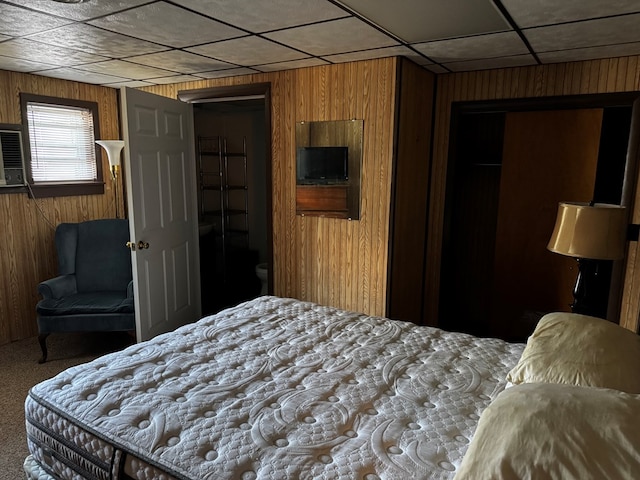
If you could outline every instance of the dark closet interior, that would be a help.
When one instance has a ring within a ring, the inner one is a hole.
[[[572,201],[625,204],[623,189],[626,177],[636,170],[626,163],[635,95],[615,94],[556,99],[533,99],[487,103],[478,102],[454,104],[452,113],[444,229],[439,310],[439,326],[449,330],[463,331],[480,336],[494,336],[514,341],[524,341],[542,315],[551,311],[570,311],[571,294],[577,271],[574,259],[546,251],[546,244],[552,232],[558,201]],[[617,313],[620,293],[617,281],[621,271],[611,260],[599,264],[600,293],[609,313]]]

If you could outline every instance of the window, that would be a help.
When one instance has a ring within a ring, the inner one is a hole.
[[[26,94],[21,94],[23,121],[25,128],[25,149],[26,153],[27,181],[31,190],[36,197],[71,195],[100,194],[104,193],[101,163],[96,156],[95,138],[99,136],[97,106],[96,102],[90,102],[55,98]]]

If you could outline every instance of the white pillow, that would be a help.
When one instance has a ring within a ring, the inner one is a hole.
[[[518,363],[507,375],[507,381],[514,384],[531,383],[555,383],[616,389],[631,393],[640,393],[640,336],[607,320],[571,313],[550,313],[541,319],[530,337]]]
[[[610,480],[639,478],[640,470],[640,396],[609,389],[592,388],[554,384],[524,384],[514,386],[500,393],[482,413],[474,436],[455,476],[455,480],[508,480],[513,479]]]

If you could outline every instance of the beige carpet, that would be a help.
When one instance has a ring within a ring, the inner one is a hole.
[[[0,391],[0,479],[13,480],[25,478],[21,465],[28,454],[25,430],[24,401],[30,388],[34,385],[57,374],[68,367],[89,361],[105,353],[120,349],[131,343],[131,337],[125,333],[109,333],[61,334],[51,334],[48,339],[49,358],[45,364],[36,363],[42,354],[36,337],[0,346],[0,376],[2,387]]]

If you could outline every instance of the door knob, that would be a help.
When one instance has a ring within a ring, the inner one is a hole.
[[[148,242],[138,241],[137,244],[135,242],[130,241],[126,242],[126,246],[131,250],[135,252],[136,248],[140,250],[147,249],[149,248],[149,244]]]

